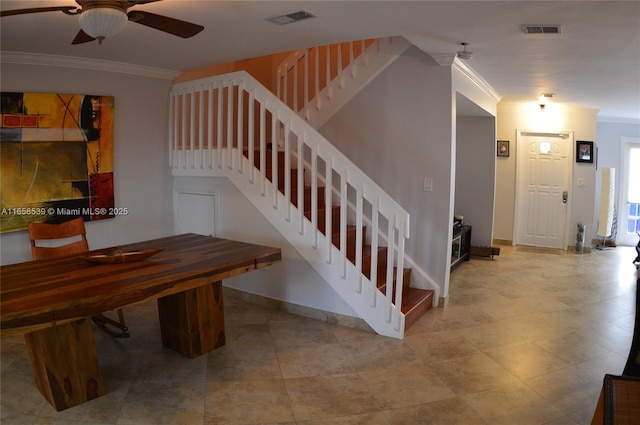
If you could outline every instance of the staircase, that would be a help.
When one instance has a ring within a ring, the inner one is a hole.
[[[234,184],[360,317],[380,334],[397,338],[433,305],[433,291],[410,287],[412,269],[405,267],[404,246],[409,234],[409,215],[398,204],[315,130],[304,107],[293,110],[244,71],[175,85],[171,93],[170,120],[170,161],[174,175],[225,175]],[[314,93],[321,96],[329,90],[332,83]],[[348,68],[358,61],[353,61],[344,71],[353,74]]]
[[[336,112],[411,45],[408,41],[401,37],[387,37],[383,38],[352,41],[300,50],[292,53],[277,67],[276,96],[315,128],[319,128]]]
[[[376,250],[377,254],[373,256],[374,248],[361,239],[366,233],[366,226],[362,226],[359,232],[357,225],[347,223],[345,236],[346,256],[354,267],[359,261],[364,275],[375,284],[381,295],[386,293],[387,285],[387,273],[391,274],[391,293],[395,294],[394,289],[398,281],[396,277],[399,271],[397,267],[388,267],[388,247],[379,245]],[[291,168],[289,180],[290,184],[289,198],[291,203],[294,207],[299,208],[298,199],[302,199],[302,210],[306,219],[310,221],[316,220],[319,233],[327,237],[327,228],[330,227],[330,239],[336,248],[341,247],[341,221],[342,217],[340,205],[330,204],[326,202],[327,191],[326,187],[319,186],[315,188],[315,206],[311,194],[314,190],[311,186],[303,184],[302,190],[298,192],[298,172],[297,168]],[[404,330],[408,329],[412,325],[430,309],[433,303],[433,291],[410,287],[412,269],[404,267],[400,272],[402,276],[401,282],[402,288],[401,312],[405,315]],[[285,197],[285,151],[272,152],[272,146],[267,146],[267,156],[276,156],[276,161],[268,161],[263,165],[260,160],[259,151],[253,152],[253,163],[257,171],[265,169],[265,175],[267,180],[272,183],[276,180],[278,191]],[[244,150],[243,155],[248,160],[250,155],[248,151]],[[362,246],[361,250],[356,249],[357,244]],[[356,258],[359,252],[362,258]],[[276,168],[274,173],[274,164]]]

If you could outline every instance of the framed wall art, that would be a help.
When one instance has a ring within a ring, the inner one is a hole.
[[[509,149],[509,141],[507,140],[498,140],[497,143],[497,156],[500,157],[509,157],[510,154]]]
[[[594,163],[594,143],[591,141],[576,141],[576,162],[583,163]]]
[[[0,233],[24,230],[29,222],[59,223],[81,215],[87,221],[114,217],[113,148],[114,97],[78,94],[2,92],[0,134],[1,151],[0,174],[0,200],[1,204]]]

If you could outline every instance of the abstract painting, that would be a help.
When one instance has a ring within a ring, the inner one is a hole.
[[[26,229],[28,222],[60,223],[81,215],[87,221],[114,217],[113,146],[114,98],[110,96],[100,96],[79,94],[1,92],[0,152],[0,209],[2,213],[0,223],[0,233],[12,232]]]

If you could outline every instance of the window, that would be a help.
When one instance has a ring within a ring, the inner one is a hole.
[[[539,145],[539,148],[540,154],[551,154],[551,143],[547,141],[541,141]]]
[[[630,233],[640,232],[640,204],[629,204],[629,208],[627,220],[627,232]]]

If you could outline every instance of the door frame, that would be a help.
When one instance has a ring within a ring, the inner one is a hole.
[[[627,179],[625,178],[629,167],[629,158],[625,156],[628,148],[633,147],[640,147],[640,137],[629,137],[621,136],[620,151],[620,172],[616,179],[616,187],[620,187],[617,192],[618,196],[618,199],[616,203],[618,223],[616,239],[616,244],[634,246],[637,244],[637,237],[626,239],[626,220],[622,219],[627,217],[626,198],[625,194],[628,189]],[[624,231],[625,237],[621,236]]]
[[[563,250],[567,249],[569,240],[571,216],[571,208],[573,201],[573,158],[575,154],[574,131],[546,131],[523,129],[518,128],[516,131],[516,153],[515,176],[515,199],[514,212],[513,235],[512,246],[518,245],[518,227],[521,221],[519,211],[521,193],[519,189],[521,176],[521,167],[520,163],[523,157],[523,149],[521,149],[522,138],[527,136],[556,137],[568,140],[569,145],[567,159],[568,166],[567,187],[567,191],[569,194],[569,202],[567,202],[565,216],[565,230],[563,240]]]

